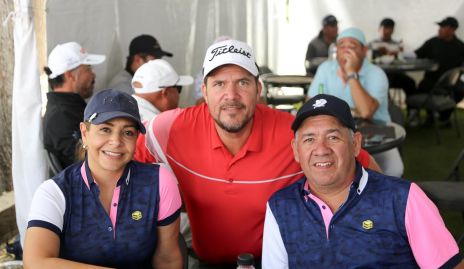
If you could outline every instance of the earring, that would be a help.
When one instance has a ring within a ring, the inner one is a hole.
[[[88,150],[88,145],[83,144],[82,147],[84,150]]]

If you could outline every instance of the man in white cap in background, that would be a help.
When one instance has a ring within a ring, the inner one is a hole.
[[[160,59],[156,59],[146,63],[137,69],[132,80],[132,85],[134,92],[133,96],[137,101],[142,121],[150,120],[161,112],[172,109],[177,108],[179,101],[179,97],[183,86],[189,85],[193,83],[193,78],[190,76],[179,76],[173,68],[167,61]]]
[[[95,81],[95,75],[92,69],[91,65],[96,65],[102,63],[105,59],[105,55],[89,54],[77,42],[70,42],[57,45],[51,52],[48,58],[48,66],[44,67],[44,71],[46,72],[51,91],[47,93],[47,105],[43,123],[44,131],[44,146],[47,151],[53,153],[59,160],[63,169],[75,161],[76,144],[80,137],[79,124],[82,120],[86,103],[84,99],[88,98],[92,95]]]
[[[357,117],[369,120],[378,120],[384,122],[390,122],[391,120],[388,108],[388,91],[389,89],[387,77],[383,70],[372,64],[366,58],[366,54],[368,49],[364,34],[360,29],[352,27],[346,29],[337,36],[337,56],[335,60],[326,61],[320,65],[308,92],[308,98],[323,93],[333,95],[347,102]],[[397,147],[383,152],[372,155],[380,166],[386,175],[401,177],[403,173],[404,166]]]

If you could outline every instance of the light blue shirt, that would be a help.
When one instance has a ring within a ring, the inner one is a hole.
[[[372,64],[365,59],[361,69],[358,73],[359,75],[359,80],[364,89],[374,98],[379,102],[379,106],[373,117],[374,120],[380,120],[385,122],[389,122],[391,121],[388,109],[388,91],[389,87],[387,77],[382,69]],[[351,108],[355,108],[349,85],[344,83],[337,73],[339,66],[338,62],[335,60],[328,60],[319,66],[315,77],[310,86],[308,93],[308,98],[318,94],[320,85],[323,84],[323,93],[336,96],[346,101]]]

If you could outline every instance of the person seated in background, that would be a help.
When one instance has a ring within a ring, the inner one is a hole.
[[[177,108],[179,101],[179,97],[183,86],[189,85],[193,83],[193,78],[190,76],[179,76],[170,64],[166,61],[162,59],[155,59],[147,62],[137,69],[132,80],[132,85],[134,92],[133,96],[137,101],[142,121],[150,120],[161,112],[172,109]]]
[[[358,117],[370,120],[378,120],[384,122],[390,122],[391,120],[388,110],[388,80],[383,70],[369,62],[366,58],[367,49],[365,37],[362,31],[357,28],[348,28],[341,33],[337,38],[337,56],[336,60],[329,60],[320,65],[308,92],[308,97],[312,97],[319,93],[325,93],[336,96],[346,101]],[[397,147],[389,150],[379,153],[373,155],[382,170],[388,175],[400,177],[403,173],[404,166]]]
[[[431,71],[426,71],[422,80],[419,84],[418,89],[421,92],[429,92],[437,82],[440,77],[447,71],[453,68],[462,66],[464,63],[464,42],[458,38],[455,33],[459,25],[458,21],[453,17],[447,17],[440,22],[436,22],[439,26],[438,35],[427,40],[422,46],[415,50],[415,53],[418,58],[425,58],[433,60],[439,64],[438,69]],[[459,93],[456,97],[456,101],[458,102],[462,100],[464,90],[464,86],[460,83]],[[440,114],[440,120],[445,121],[448,119],[452,111],[447,111]],[[429,121],[433,120],[433,115],[429,115]]]
[[[335,16],[331,15],[328,15],[322,19],[322,28],[319,33],[316,37],[312,39],[308,45],[305,60],[305,67],[307,75],[314,75],[317,69],[311,65],[311,61],[317,58],[329,58],[329,46],[335,42],[338,32],[338,22]]]
[[[132,161],[138,135],[145,132],[145,127],[141,122],[136,100],[127,94],[116,90],[109,89],[98,92],[90,101],[85,110],[80,129],[86,156],[84,161],[72,165],[53,178],[42,183],[36,192],[32,201],[25,240],[24,257],[25,268],[101,268],[105,267],[126,268],[182,268],[182,259],[178,241],[181,200],[174,176],[163,166],[156,164],[143,164]]]
[[[131,94],[135,93],[134,92],[131,83],[134,74],[140,66],[147,62],[156,59],[160,59],[164,56],[171,57],[174,55],[172,53],[162,50],[162,49],[156,38],[150,35],[143,34],[136,37],[130,42],[129,49],[129,54],[127,57],[126,64],[125,68],[113,77],[109,84],[108,88],[115,89]]]
[[[68,42],[56,46],[51,52],[48,58],[48,66],[43,68],[48,77],[48,81],[51,91],[47,93],[47,102],[46,111],[43,119],[44,141],[44,146],[47,151],[54,154],[60,162],[61,167],[65,168],[76,161],[75,157],[76,147],[80,137],[79,124],[83,117],[86,104],[84,99],[88,98],[92,95],[95,81],[95,75],[90,66],[102,63],[105,59],[105,55],[89,54],[77,42]]]
[[[177,177],[191,226],[193,250],[200,263],[200,268],[236,268],[236,257],[241,253],[251,253],[257,258],[261,258],[262,235],[266,202],[272,193],[294,182],[301,176],[301,169],[292,157],[290,143],[293,136],[289,126],[295,117],[289,113],[270,108],[258,103],[261,91],[254,53],[248,44],[235,40],[226,40],[211,45],[206,52],[203,65],[203,78],[202,93],[205,100],[203,104],[182,109],[169,110],[157,116],[145,136],[140,136],[137,143],[136,160],[151,162],[155,161],[155,156],[168,163]],[[358,157],[365,166],[379,167],[366,151],[361,151]]]
[[[379,38],[375,39],[369,43],[369,47],[372,51],[374,60],[378,59],[385,55],[390,55],[394,56],[397,60],[402,60],[400,55],[402,55],[403,47],[402,41],[393,40],[392,36],[394,31],[395,23],[391,18],[385,18],[380,22],[379,29]],[[386,73],[389,83],[390,88],[400,88],[404,90],[406,95],[412,94],[416,92],[416,85],[414,80],[403,72],[390,72]]]
[[[334,96],[323,94],[314,96],[299,110],[292,125],[294,136],[292,146],[295,160],[300,164],[305,175],[296,182],[274,194],[267,203],[263,239],[263,251],[262,264],[265,269],[306,268],[445,268],[464,268],[458,245],[446,227],[436,206],[415,183],[395,177],[390,177],[362,167],[355,158],[361,149],[361,133],[357,132],[350,108],[346,102]]]

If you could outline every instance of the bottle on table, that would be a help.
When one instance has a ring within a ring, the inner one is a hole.
[[[322,84],[319,84],[318,93],[319,94],[323,94],[324,92],[324,84],[320,83]]]
[[[237,269],[255,269],[254,264],[254,256],[251,254],[247,253],[243,253],[237,256]]]

